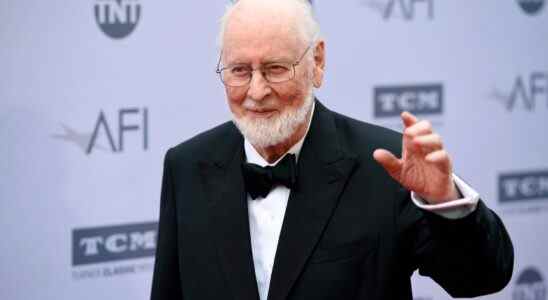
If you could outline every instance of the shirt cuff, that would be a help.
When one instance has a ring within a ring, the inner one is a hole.
[[[457,189],[463,197],[459,199],[437,204],[430,204],[418,196],[415,192],[411,192],[411,200],[420,208],[426,210],[446,218],[449,219],[458,219],[466,217],[476,209],[479,199],[479,194],[461,179],[453,173],[452,177]]]

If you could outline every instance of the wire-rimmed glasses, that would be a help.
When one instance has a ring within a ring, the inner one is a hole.
[[[302,54],[299,59],[292,63],[282,62],[274,62],[261,65],[257,68],[253,68],[247,64],[236,64],[225,67],[220,67],[221,58],[219,58],[216,71],[219,75],[222,82],[225,86],[238,87],[245,86],[251,82],[253,71],[259,70],[267,82],[272,83],[280,83],[288,81],[294,78],[295,74],[295,67],[300,64],[302,60],[313,44],[312,42]]]

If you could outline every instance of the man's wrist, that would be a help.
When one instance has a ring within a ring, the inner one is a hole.
[[[453,173],[453,181],[457,195],[457,199],[436,204],[431,204],[419,196],[418,194],[411,192],[412,201],[420,208],[449,219],[457,219],[465,217],[475,210],[477,208],[477,204],[479,200],[479,194],[461,179]]]

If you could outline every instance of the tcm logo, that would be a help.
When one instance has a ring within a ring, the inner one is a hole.
[[[95,150],[109,151],[117,153],[125,151],[127,135],[134,136],[132,146],[136,146],[135,139],[140,141],[136,143],[145,151],[148,149],[149,113],[147,108],[124,108],[119,109],[115,117],[109,116],[101,110],[95,121],[91,132],[80,132],[63,124],[64,134],[55,134],[51,136],[54,138],[64,140],[75,144],[81,148],[85,153],[89,155]]]
[[[149,257],[155,255],[157,230],[157,222],[144,223],[116,226],[74,229],[72,233],[72,266],[137,258]]]
[[[121,39],[126,37],[134,31],[139,21],[141,14],[141,5],[139,4],[139,0],[95,0],[94,11],[96,21],[102,31],[108,36],[114,39]]]
[[[521,273],[517,279],[516,284],[512,296],[512,300],[546,300],[546,287],[543,281],[543,278],[541,274],[537,269],[530,267],[521,272]]]
[[[378,118],[399,116],[404,111],[408,111],[414,114],[421,115],[430,114],[441,114],[443,111],[443,86],[440,84],[425,84],[423,85],[382,86],[374,88],[374,116]]]
[[[518,107],[522,108],[529,111],[534,111],[539,102],[545,102],[546,109],[548,107],[548,73],[542,72],[533,72],[526,76],[517,76],[509,93],[505,93],[495,89],[492,94],[491,97],[501,102],[505,106],[508,111],[512,111]]]
[[[407,21],[413,20],[419,16],[430,20],[434,18],[434,0],[362,0],[363,4],[380,13],[383,19],[387,20],[395,18],[402,18]]]
[[[548,170],[542,171],[514,173],[503,174],[499,175],[499,198],[500,202],[512,202],[525,200],[540,199],[544,198],[548,199]]]
[[[517,0],[518,3],[521,8],[526,14],[531,15],[535,15],[539,13],[542,9],[544,5],[544,0]]]

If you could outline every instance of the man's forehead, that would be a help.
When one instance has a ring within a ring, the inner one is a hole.
[[[295,48],[281,47],[265,43],[255,47],[248,45],[239,47],[237,46],[233,47],[227,46],[223,51],[223,62],[228,64],[241,63],[252,63],[257,62],[261,63],[276,62],[289,62],[296,59],[296,53]]]
[[[225,32],[223,42],[223,52],[226,58],[264,56],[265,59],[286,58],[290,58],[295,59],[296,52],[302,47],[302,43],[301,39],[295,30],[286,24],[281,26],[265,22],[258,22],[254,24],[239,22],[232,22],[228,24]]]

